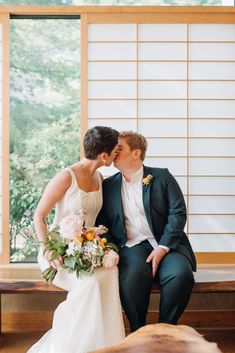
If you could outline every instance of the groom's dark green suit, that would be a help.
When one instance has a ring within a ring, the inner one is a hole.
[[[153,177],[149,185],[143,185],[143,202],[146,218],[152,233],[158,244],[170,248],[169,253],[161,260],[155,279],[160,283],[161,289],[160,312],[160,322],[176,323],[186,306],[189,300],[194,281],[192,271],[196,271],[196,260],[189,241],[184,231],[186,220],[186,209],[183,195],[179,186],[175,179],[167,169],[156,168],[152,168],[144,166],[144,177],[150,175]],[[147,264],[146,260],[153,249],[147,240],[130,248],[125,245],[127,241],[127,236],[125,226],[125,216],[123,212],[121,193],[122,175],[120,172],[106,179],[103,183],[103,206],[97,220],[97,224],[105,224],[109,229],[109,235],[111,239],[120,249],[120,262],[119,266],[120,278],[120,291],[122,303],[131,325],[132,331],[145,324],[146,317],[151,289],[153,281],[151,269],[151,264]]]

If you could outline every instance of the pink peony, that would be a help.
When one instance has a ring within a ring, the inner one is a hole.
[[[60,223],[60,233],[62,237],[68,239],[68,240],[72,240],[76,235],[81,234],[81,233],[83,226],[85,216],[83,212],[84,211],[80,211],[78,215],[73,214],[66,217],[62,219],[62,220]]]
[[[106,269],[110,269],[117,265],[119,261],[119,256],[115,251],[111,250],[106,254],[104,256],[102,262],[103,267]]]

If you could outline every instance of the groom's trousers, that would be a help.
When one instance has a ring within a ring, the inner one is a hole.
[[[146,320],[153,281],[157,281],[160,285],[161,291],[160,295],[159,316],[159,322],[165,323],[176,324],[188,303],[194,283],[194,278],[191,265],[189,261],[183,254],[172,250],[161,260],[156,276],[153,280],[152,273],[152,264],[145,261],[153,249],[147,240],[130,248],[126,246],[120,251],[119,273],[120,283],[120,295],[122,304],[125,312],[130,323],[130,327],[132,332],[136,330],[140,327],[146,324]]]

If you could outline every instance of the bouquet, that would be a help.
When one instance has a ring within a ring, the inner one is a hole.
[[[101,225],[97,227],[86,228],[83,226],[84,222],[84,213],[81,211],[78,215],[72,214],[62,219],[60,226],[48,231],[46,236],[44,253],[50,250],[51,256],[51,262],[60,256],[63,260],[63,265],[61,266],[69,271],[67,272],[76,272],[77,277],[83,273],[92,274],[95,267],[102,266],[106,268],[110,268],[117,264],[119,259],[117,246],[109,241],[104,237],[102,239],[102,235],[107,233],[108,230],[105,226]],[[42,276],[46,281],[51,283],[55,277],[57,272],[57,268],[50,267],[42,272]]]

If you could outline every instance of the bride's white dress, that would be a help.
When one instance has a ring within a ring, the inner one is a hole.
[[[87,353],[97,349],[111,346],[120,342],[124,339],[125,335],[119,294],[118,273],[117,267],[108,270],[101,268],[96,268],[93,275],[84,275],[78,279],[75,273],[69,273],[64,268],[59,268],[58,272],[53,282],[57,286],[68,290],[68,294],[66,300],[59,305],[54,313],[52,329],[47,332],[39,341],[32,346],[28,353]],[[72,179],[71,185],[64,197],[56,206],[56,212],[54,224],[58,225],[63,217],[67,215],[78,211],[82,209],[86,214],[85,224],[88,228],[94,224],[96,217],[102,205],[102,182],[100,177],[100,187],[98,191],[87,193],[78,188],[75,176],[71,168],[66,168],[70,174]],[[38,257],[39,265],[42,270],[46,269],[48,265],[43,258],[42,250]]]

